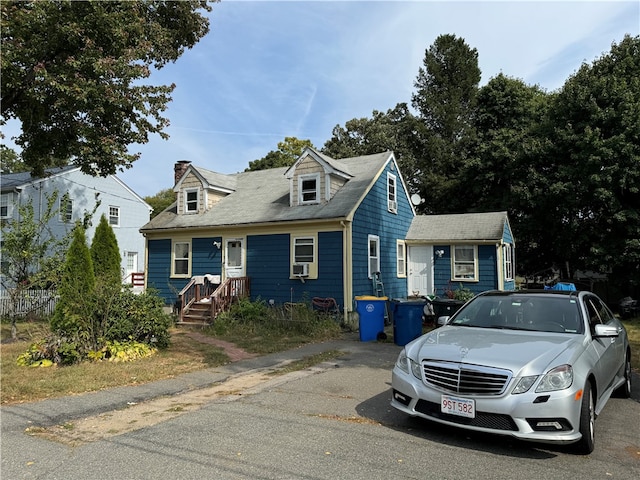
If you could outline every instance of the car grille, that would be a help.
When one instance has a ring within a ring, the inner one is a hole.
[[[444,413],[440,411],[440,404],[423,400],[419,400],[416,405],[415,410],[427,416],[443,420],[457,424],[504,431],[518,431],[518,427],[510,415],[481,412],[476,411],[476,418],[468,418]]]
[[[506,370],[448,362],[425,361],[422,365],[423,369],[424,381],[433,386],[447,391],[461,394],[478,395],[499,395],[503,393],[511,378],[511,372]]]

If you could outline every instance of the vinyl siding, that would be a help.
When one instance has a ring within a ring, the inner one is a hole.
[[[305,279],[304,284],[301,280],[289,278],[290,266],[290,248],[291,234],[263,235],[247,236],[247,274],[251,279],[251,296],[254,300],[258,298],[267,301],[272,300],[277,304],[288,302],[297,302],[310,301],[314,296],[325,297],[333,297],[340,305],[344,304],[342,296],[343,289],[342,272],[342,232],[318,232],[318,279]]]
[[[353,296],[373,294],[372,280],[368,276],[368,235],[377,235],[380,240],[380,263],[381,279],[384,285],[385,295],[391,298],[405,298],[407,294],[407,279],[397,277],[397,240],[405,238],[414,215],[398,173],[390,170],[390,162],[376,181],[370,192],[360,205],[355,213],[353,223],[352,253],[353,261]],[[397,175],[396,196],[398,205],[396,214],[389,212],[387,208],[387,171]]]

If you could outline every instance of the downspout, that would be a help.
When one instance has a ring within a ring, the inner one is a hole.
[[[351,310],[352,286],[350,279],[352,275],[352,263],[351,240],[350,230],[349,227],[345,221],[341,221],[340,223],[343,229],[343,295],[344,299],[343,318],[344,324],[348,324],[349,313]]]

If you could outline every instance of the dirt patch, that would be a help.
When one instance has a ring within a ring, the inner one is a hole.
[[[257,357],[259,354],[250,353],[232,343],[209,336],[198,332],[188,331],[183,334],[199,342],[215,346],[221,348],[229,358],[231,362]]]
[[[223,383],[217,384],[210,387],[170,397],[164,397],[138,404],[130,403],[126,408],[50,427],[31,427],[26,430],[27,434],[37,436],[75,446],[99,440],[154,425],[186,413],[194,411],[213,401],[222,399],[233,400],[247,394],[253,393],[252,389],[267,382],[272,383],[276,381],[270,371],[259,371],[232,377]]]

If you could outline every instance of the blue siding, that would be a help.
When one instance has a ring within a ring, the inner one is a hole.
[[[353,266],[353,290],[354,296],[363,295],[369,295],[373,294],[372,281],[368,277],[368,235],[377,235],[380,239],[380,263],[381,279],[384,284],[386,295],[391,298],[403,298],[407,296],[407,279],[397,277],[397,245],[396,240],[404,240],[414,215],[399,175],[397,171],[390,171],[391,162],[379,177],[371,190],[356,211],[353,222],[352,250]],[[396,214],[389,212],[387,208],[387,172],[397,175],[396,196],[398,205]]]
[[[157,290],[167,305],[175,303],[178,294],[190,280],[189,278],[171,278],[171,239],[164,239],[160,240],[148,240],[148,255],[147,286]],[[221,241],[221,237],[212,237],[210,238],[196,238],[191,241],[192,255],[192,275],[221,274],[221,251],[212,245],[214,241]]]
[[[438,296],[443,296],[445,291],[459,289],[461,285],[476,294],[481,292],[498,288],[497,273],[497,257],[495,245],[478,245],[478,267],[479,281],[475,282],[468,282],[456,280],[451,280],[452,276],[451,265],[451,249],[450,245],[434,245],[434,250],[443,250],[445,254],[440,258],[435,257],[434,270],[434,288]]]
[[[255,235],[247,237],[247,274],[251,279],[251,299],[273,300],[277,304],[293,301],[298,302],[307,301],[316,296],[323,297],[334,297],[340,306],[344,305],[343,297],[342,264],[342,231],[334,232],[319,232],[318,237],[318,279],[305,279],[304,284],[301,280],[289,278],[290,270],[290,244],[291,238],[289,234],[267,235]]]

